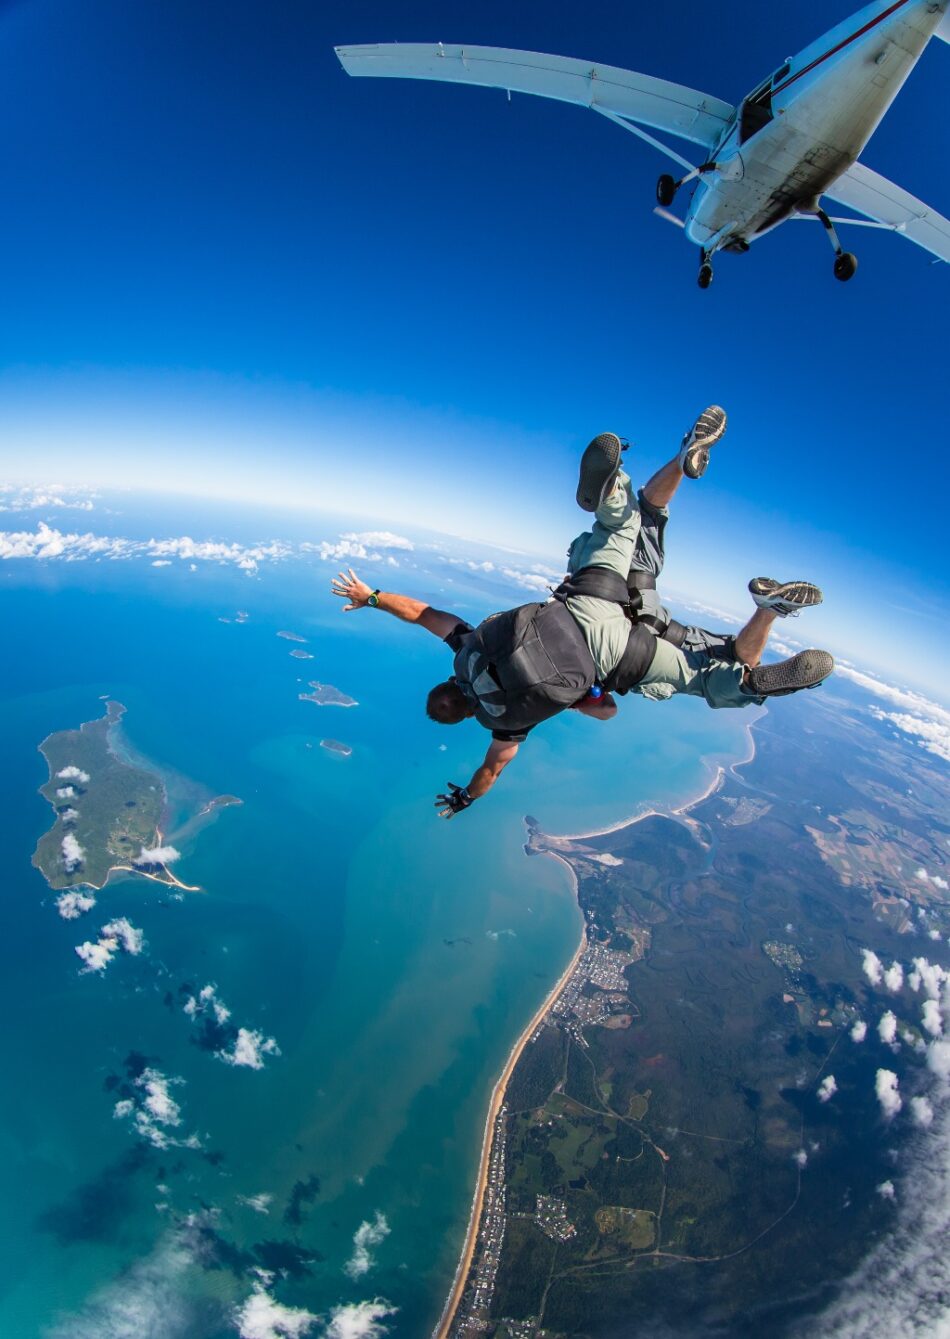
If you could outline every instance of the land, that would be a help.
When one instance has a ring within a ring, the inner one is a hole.
[[[856,1046],[847,1035],[854,1020],[880,1012],[861,969],[861,946],[906,962],[917,953],[945,961],[950,910],[938,884],[916,877],[919,866],[946,879],[950,785],[945,765],[873,726],[852,701],[783,703],[754,726],[755,755],[718,776],[709,793],[680,812],[656,813],[602,833],[557,838],[526,819],[528,853],[557,858],[571,869],[587,940],[514,1052],[492,1097],[469,1236],[438,1336],[613,1336],[635,1332],[782,1337],[814,1311],[892,1224],[877,1186],[894,1174],[893,1131],[882,1121],[874,1093],[875,1068],[921,1066],[911,1046],[883,1055],[876,1041]],[[819,1102],[816,1087],[833,1072],[838,1089],[831,1103]]]
[[[290,651],[289,654],[292,657],[303,660],[308,660],[314,658],[313,654],[302,650],[298,648]]]
[[[285,630],[281,630],[276,633],[277,637],[287,640],[300,643],[306,643],[308,639],[294,632]]]
[[[322,748],[332,753],[345,757],[351,756],[353,751],[352,747],[344,743],[333,739],[322,739],[320,742]]]
[[[81,886],[98,889],[116,872],[132,873],[180,890],[199,891],[183,882],[163,863],[135,864],[143,848],[151,851],[164,845],[163,825],[168,796],[160,774],[124,760],[115,749],[114,731],[127,710],[121,703],[109,700],[102,718],[82,724],[78,729],[52,733],[38,746],[49,767],[49,778],[39,791],[55,810],[54,826],[39,839],[32,861],[53,889],[60,890]],[[235,795],[220,795],[210,800],[196,817],[201,818],[242,801]]]
[[[298,695],[300,700],[312,702],[320,706],[354,707],[359,705],[357,701],[343,693],[332,685],[321,683],[317,681],[310,681],[309,686],[313,691],[309,693],[303,692]]]

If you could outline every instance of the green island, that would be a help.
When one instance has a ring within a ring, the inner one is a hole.
[[[176,888],[196,891],[179,880],[168,867],[168,848],[163,848],[162,826],[167,802],[166,788],[160,774],[122,760],[113,747],[112,732],[127,710],[120,702],[108,701],[104,715],[75,729],[52,733],[38,746],[49,767],[49,779],[39,790],[55,811],[55,825],[39,839],[32,861],[55,891],[76,887],[101,888],[114,871],[133,872]],[[242,801],[234,795],[221,795],[207,802],[197,817],[201,818]],[[143,854],[154,853],[154,860],[143,859]]]
[[[892,1225],[891,1208],[877,1188],[892,1176],[895,1129],[883,1120],[875,1095],[875,1071],[881,1063],[908,1073],[907,1084],[924,1064],[909,1045],[897,1055],[848,1035],[858,1018],[873,1020],[882,1007],[862,972],[861,946],[907,961],[917,952],[944,961],[950,906],[914,874],[919,865],[946,870],[950,784],[941,762],[869,726],[864,712],[841,700],[786,705],[755,723],[753,757],[720,774],[705,796],[677,813],[650,815],[604,834],[557,838],[527,817],[527,854],[562,860],[574,877],[586,937],[565,979],[515,1047],[488,1122],[473,1216],[454,1287],[435,1335],[530,1339],[651,1333],[783,1336],[818,1309]],[[834,1074],[834,1100],[818,1097],[822,1078]],[[914,769],[914,804],[903,780]]]
[[[359,704],[356,700],[348,696],[332,685],[320,683],[319,681],[310,681],[308,685],[313,691],[308,693],[302,692],[298,694],[300,700],[312,702],[320,706],[354,707]]]

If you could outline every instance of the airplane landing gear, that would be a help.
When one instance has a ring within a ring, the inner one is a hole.
[[[824,228],[835,253],[834,274],[837,279],[843,282],[850,280],[856,272],[858,264],[857,259],[852,253],[845,252],[841,244],[832,221],[823,209],[819,208],[814,212]]]
[[[713,270],[708,253],[703,250],[701,264],[698,276],[698,284],[701,289],[705,289],[709,287],[713,279]]]
[[[663,174],[658,178],[656,189],[656,196],[658,204],[662,207],[667,207],[673,203],[677,188],[677,183],[671,175],[667,174]]]

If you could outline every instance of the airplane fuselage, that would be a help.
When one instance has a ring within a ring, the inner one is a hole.
[[[788,61],[742,103],[710,157],[718,169],[700,178],[686,217],[686,236],[708,251],[743,247],[797,211],[813,212],[822,193],[855,162],[916,63],[947,10],[948,0],[878,0]]]

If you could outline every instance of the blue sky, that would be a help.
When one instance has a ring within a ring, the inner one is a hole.
[[[0,326],[0,477],[118,484],[343,509],[558,554],[579,524],[573,498],[577,452],[594,432],[610,427],[636,442],[633,471],[645,475],[667,455],[691,416],[710,400],[727,407],[733,426],[706,480],[679,497],[670,581],[741,608],[744,580],[759,572],[820,580],[841,642],[891,665],[905,657],[916,682],[940,683],[950,592],[942,567],[947,496],[945,363],[949,274],[914,246],[864,228],[848,233],[862,268],[849,286],[832,279],[830,250],[817,226],[783,227],[741,257],[722,256],[710,291],[695,287],[696,251],[651,212],[661,157],[602,119],[561,104],[432,84],[347,80],[331,51],[334,44],[393,39],[463,41],[580,55],[672,78],[735,102],[787,56],[858,7],[847,0],[805,0],[779,8],[739,0],[727,11],[685,0],[671,23],[667,5],[540,3],[258,3],[170,0],[148,7],[110,0],[29,0],[0,6],[0,86],[4,318]],[[948,213],[948,47],[933,43],[863,156],[864,161]]]

